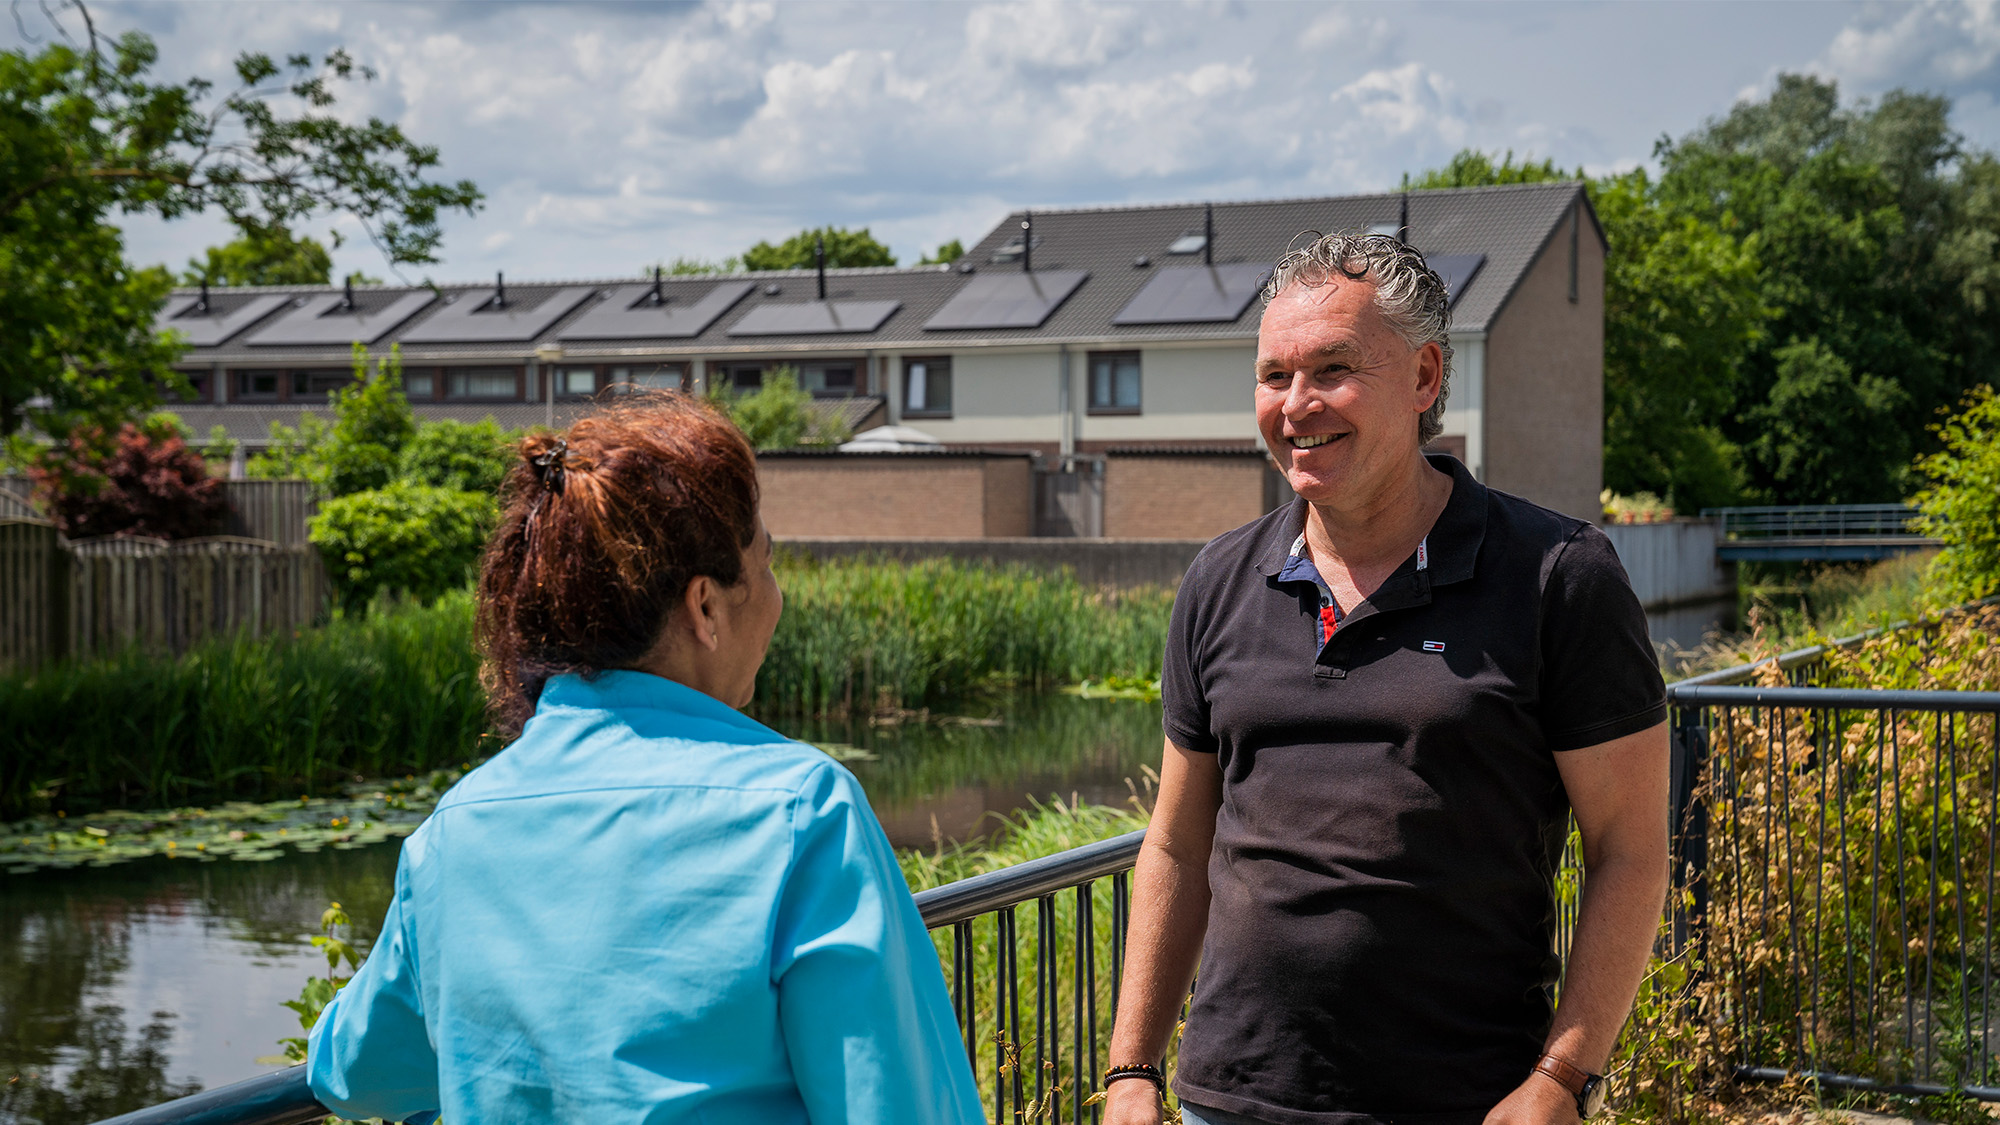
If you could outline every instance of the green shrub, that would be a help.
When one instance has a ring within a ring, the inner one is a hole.
[[[402,451],[416,433],[416,420],[403,391],[400,352],[395,347],[370,370],[365,348],[357,342],[352,350],[355,381],[330,393],[328,401],[335,418],[330,426],[313,415],[303,415],[297,428],[274,422],[270,429],[272,447],[252,460],[247,470],[252,477],[308,479],[323,496],[340,497],[383,487],[396,478]]]
[[[473,424],[449,419],[422,423],[401,450],[397,477],[408,482],[459,491],[496,493],[515,458],[514,445],[521,439],[520,431],[503,431],[491,416]]]
[[[427,602],[470,581],[497,516],[497,503],[491,494],[453,490],[398,481],[380,489],[357,493],[328,501],[311,523],[310,539],[323,555],[338,605],[351,612],[362,607],[382,592],[400,592]]]
[[[1991,386],[1980,386],[1965,397],[1962,411],[1935,428],[1944,449],[1919,460],[1916,468],[1932,482],[1914,499],[1922,514],[1919,527],[1945,543],[1928,576],[1936,595],[1948,602],[1964,602],[2000,593],[2000,398]]]
[[[724,410],[757,451],[791,448],[803,445],[830,446],[852,439],[852,430],[839,421],[818,419],[812,410],[813,396],[799,385],[795,367],[783,366],[765,372],[758,390],[745,394],[726,384],[716,384],[709,389],[708,400]]]

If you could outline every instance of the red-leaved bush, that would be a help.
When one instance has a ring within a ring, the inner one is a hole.
[[[223,481],[211,475],[204,459],[170,428],[127,424],[109,441],[99,432],[78,432],[45,454],[31,470],[39,501],[64,536],[74,539],[116,535],[177,539],[219,533],[228,509]]]

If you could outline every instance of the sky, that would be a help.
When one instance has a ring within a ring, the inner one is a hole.
[[[100,0],[90,6],[101,32],[145,31],[160,45],[159,76],[226,78],[239,51],[317,54],[342,45],[379,78],[341,89],[340,113],[389,120],[443,154],[443,176],[473,179],[488,197],[480,213],[448,220],[441,263],[392,271],[352,219],[326,219],[302,233],[343,237],[335,268],[409,280],[620,278],[681,256],[714,260],[819,224],[868,228],[907,264],[952,237],[971,243],[1013,208],[1272,198],[1385,190],[1467,147],[1544,157],[1597,174],[1648,163],[1658,138],[1683,135],[1794,71],[1834,79],[1848,100],[1900,87],[1953,97],[1955,125],[1975,147],[2000,147],[2000,4],[1968,3],[1252,3],[1183,0],[990,3],[450,3],[247,0],[129,3]],[[231,233],[217,219],[130,222],[129,256],[178,266]],[[40,46],[55,29],[25,0],[0,25],[0,50]]]

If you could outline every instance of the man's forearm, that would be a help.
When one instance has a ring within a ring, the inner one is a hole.
[[[1593,867],[1587,865],[1576,932],[1573,939],[1559,1004],[1545,1050],[1578,1067],[1601,1073],[1630,1011],[1657,935],[1668,882],[1666,858],[1645,849],[1628,856],[1608,857]]]
[[[1163,1055],[1198,963],[1210,900],[1205,847],[1201,856],[1179,856],[1150,840],[1142,849],[1135,868],[1132,909],[1119,1002],[1109,1056],[1114,1065],[1158,1061]]]

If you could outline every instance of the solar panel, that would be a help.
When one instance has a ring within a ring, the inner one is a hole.
[[[451,303],[399,337],[403,342],[437,343],[519,342],[532,340],[596,292],[592,287],[568,287],[546,293],[538,302],[515,294],[503,308],[493,308],[490,291],[472,290],[446,296]]]
[[[1449,304],[1454,305],[1484,265],[1487,257],[1483,254],[1468,254],[1464,255],[1440,255],[1428,257],[1426,261],[1446,285]]]
[[[982,273],[974,276],[923,325],[925,330],[1037,328],[1090,276],[1082,270],[1050,270],[1031,273]]]
[[[900,302],[891,300],[868,301],[820,301],[792,304],[762,304],[754,307],[729,328],[727,334],[733,336],[863,333],[875,331],[900,308]]]
[[[197,312],[200,296],[190,296],[170,302],[156,318],[156,330],[178,330],[192,347],[212,347],[218,345],[289,302],[287,296],[266,294],[244,298],[219,295],[210,298],[210,312]]]
[[[1233,322],[1241,316],[1272,273],[1269,264],[1243,263],[1213,266],[1181,266],[1160,269],[1111,320],[1114,325],[1134,325]]]
[[[436,299],[436,294],[426,289],[399,294],[376,292],[358,294],[353,310],[342,310],[343,293],[330,293],[302,299],[303,305],[279,317],[244,341],[252,346],[342,345],[352,343],[373,344]]]
[[[683,339],[698,336],[754,288],[752,281],[723,281],[716,284],[697,300],[688,301],[678,286],[668,293],[664,304],[651,304],[652,283],[627,284],[613,289],[605,299],[559,333],[561,340],[605,340],[666,338]]]

